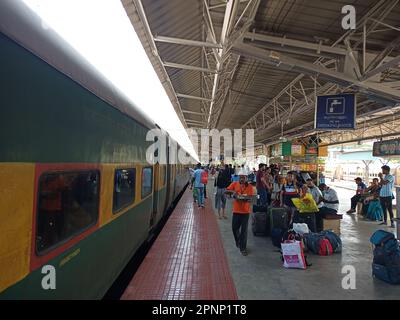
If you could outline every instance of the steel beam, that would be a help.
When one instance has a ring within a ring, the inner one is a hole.
[[[164,36],[158,36],[154,37],[154,42],[160,42],[173,44],[200,47],[205,47],[221,49],[222,47],[220,44],[216,43],[206,42],[194,40],[177,38]]]
[[[367,81],[362,82],[356,79],[350,77],[342,73],[321,67],[312,63],[293,58],[268,50],[261,49],[247,44],[237,44],[233,47],[233,51],[258,60],[278,68],[284,68],[293,71],[312,75],[316,75],[325,80],[339,85],[343,87],[354,86],[364,93],[373,95],[383,99],[392,100],[394,105],[400,101],[400,90],[389,88],[380,84]]]
[[[207,73],[215,73],[218,71],[211,69],[203,68],[189,65],[185,65],[176,63],[169,62],[165,62],[162,64],[166,67],[174,68],[179,69],[189,70],[193,71],[197,71]]]
[[[176,94],[178,98],[183,98],[197,100],[211,102],[211,99],[206,98],[202,97],[195,96],[189,95],[178,93]]]
[[[226,6],[223,24],[221,34],[220,41],[222,48],[218,50],[216,66],[217,72],[215,75],[213,83],[212,94],[211,101],[208,118],[207,122],[209,127],[210,124],[212,113],[214,106],[218,89],[220,75],[219,73],[223,66],[223,57],[226,53],[225,49],[227,38],[236,15],[238,7],[238,0],[228,0]]]
[[[362,78],[361,80],[365,80],[370,78],[388,69],[393,67],[400,66],[400,56],[397,56],[389,61],[389,62],[384,63],[381,65],[370,71],[365,73]]]
[[[301,49],[305,54],[311,51],[317,53],[327,53],[340,56],[344,56],[348,53],[346,50],[341,48],[324,45],[298,40],[290,39],[283,37],[279,37],[261,34],[256,33],[252,32],[247,32],[244,36],[244,38],[249,39],[253,41],[259,41],[273,44],[278,45],[284,47],[286,46]]]
[[[197,115],[203,116],[203,113],[199,112],[196,112],[188,110],[182,110],[183,113]]]

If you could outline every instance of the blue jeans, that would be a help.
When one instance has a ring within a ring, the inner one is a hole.
[[[215,207],[217,210],[224,209],[225,209],[226,205],[225,188],[217,188],[217,192],[215,196]]]
[[[197,196],[198,204],[199,206],[204,205],[204,187],[196,187],[197,192]]]
[[[257,199],[257,205],[262,206],[266,206],[267,204],[267,192],[265,188],[257,188],[257,194],[259,195],[259,199]]]

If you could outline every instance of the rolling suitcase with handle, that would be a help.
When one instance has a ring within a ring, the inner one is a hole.
[[[252,229],[253,235],[258,236],[268,236],[270,233],[269,223],[268,216],[266,212],[254,212],[252,215]]]
[[[270,215],[270,227],[271,229],[276,228],[286,230],[288,229],[288,215],[285,209],[286,208],[280,208],[282,207],[276,208],[273,207],[269,209]]]

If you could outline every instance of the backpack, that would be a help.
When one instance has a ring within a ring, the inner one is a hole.
[[[399,246],[398,241],[392,233],[382,230],[378,230],[371,236],[370,241],[375,246],[373,251],[373,255],[372,272],[375,277],[391,284],[400,284],[400,250]]]
[[[329,240],[330,243],[332,247],[334,253],[341,252],[342,250],[342,242],[339,236],[334,233],[334,232],[327,230],[319,233]]]
[[[318,254],[322,256],[328,256],[333,254],[333,251],[332,246],[328,239],[326,238],[321,238],[319,241],[319,247]]]
[[[204,170],[201,173],[201,183],[203,184],[207,184],[208,182],[208,172]]]
[[[342,243],[340,238],[336,234],[331,231],[323,231],[319,233],[309,233],[303,235],[305,244],[308,249],[315,254],[324,255],[330,255],[335,252],[341,252],[342,247]]]
[[[319,242],[320,238],[319,234],[315,233],[309,233],[303,235],[306,248],[315,254],[318,254],[319,248]]]

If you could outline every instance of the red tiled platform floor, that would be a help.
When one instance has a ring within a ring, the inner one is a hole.
[[[191,190],[186,190],[174,211],[170,217],[121,298],[126,300],[238,300],[235,286],[232,279],[216,219],[210,201],[206,198],[206,209],[200,209],[193,201]]]

